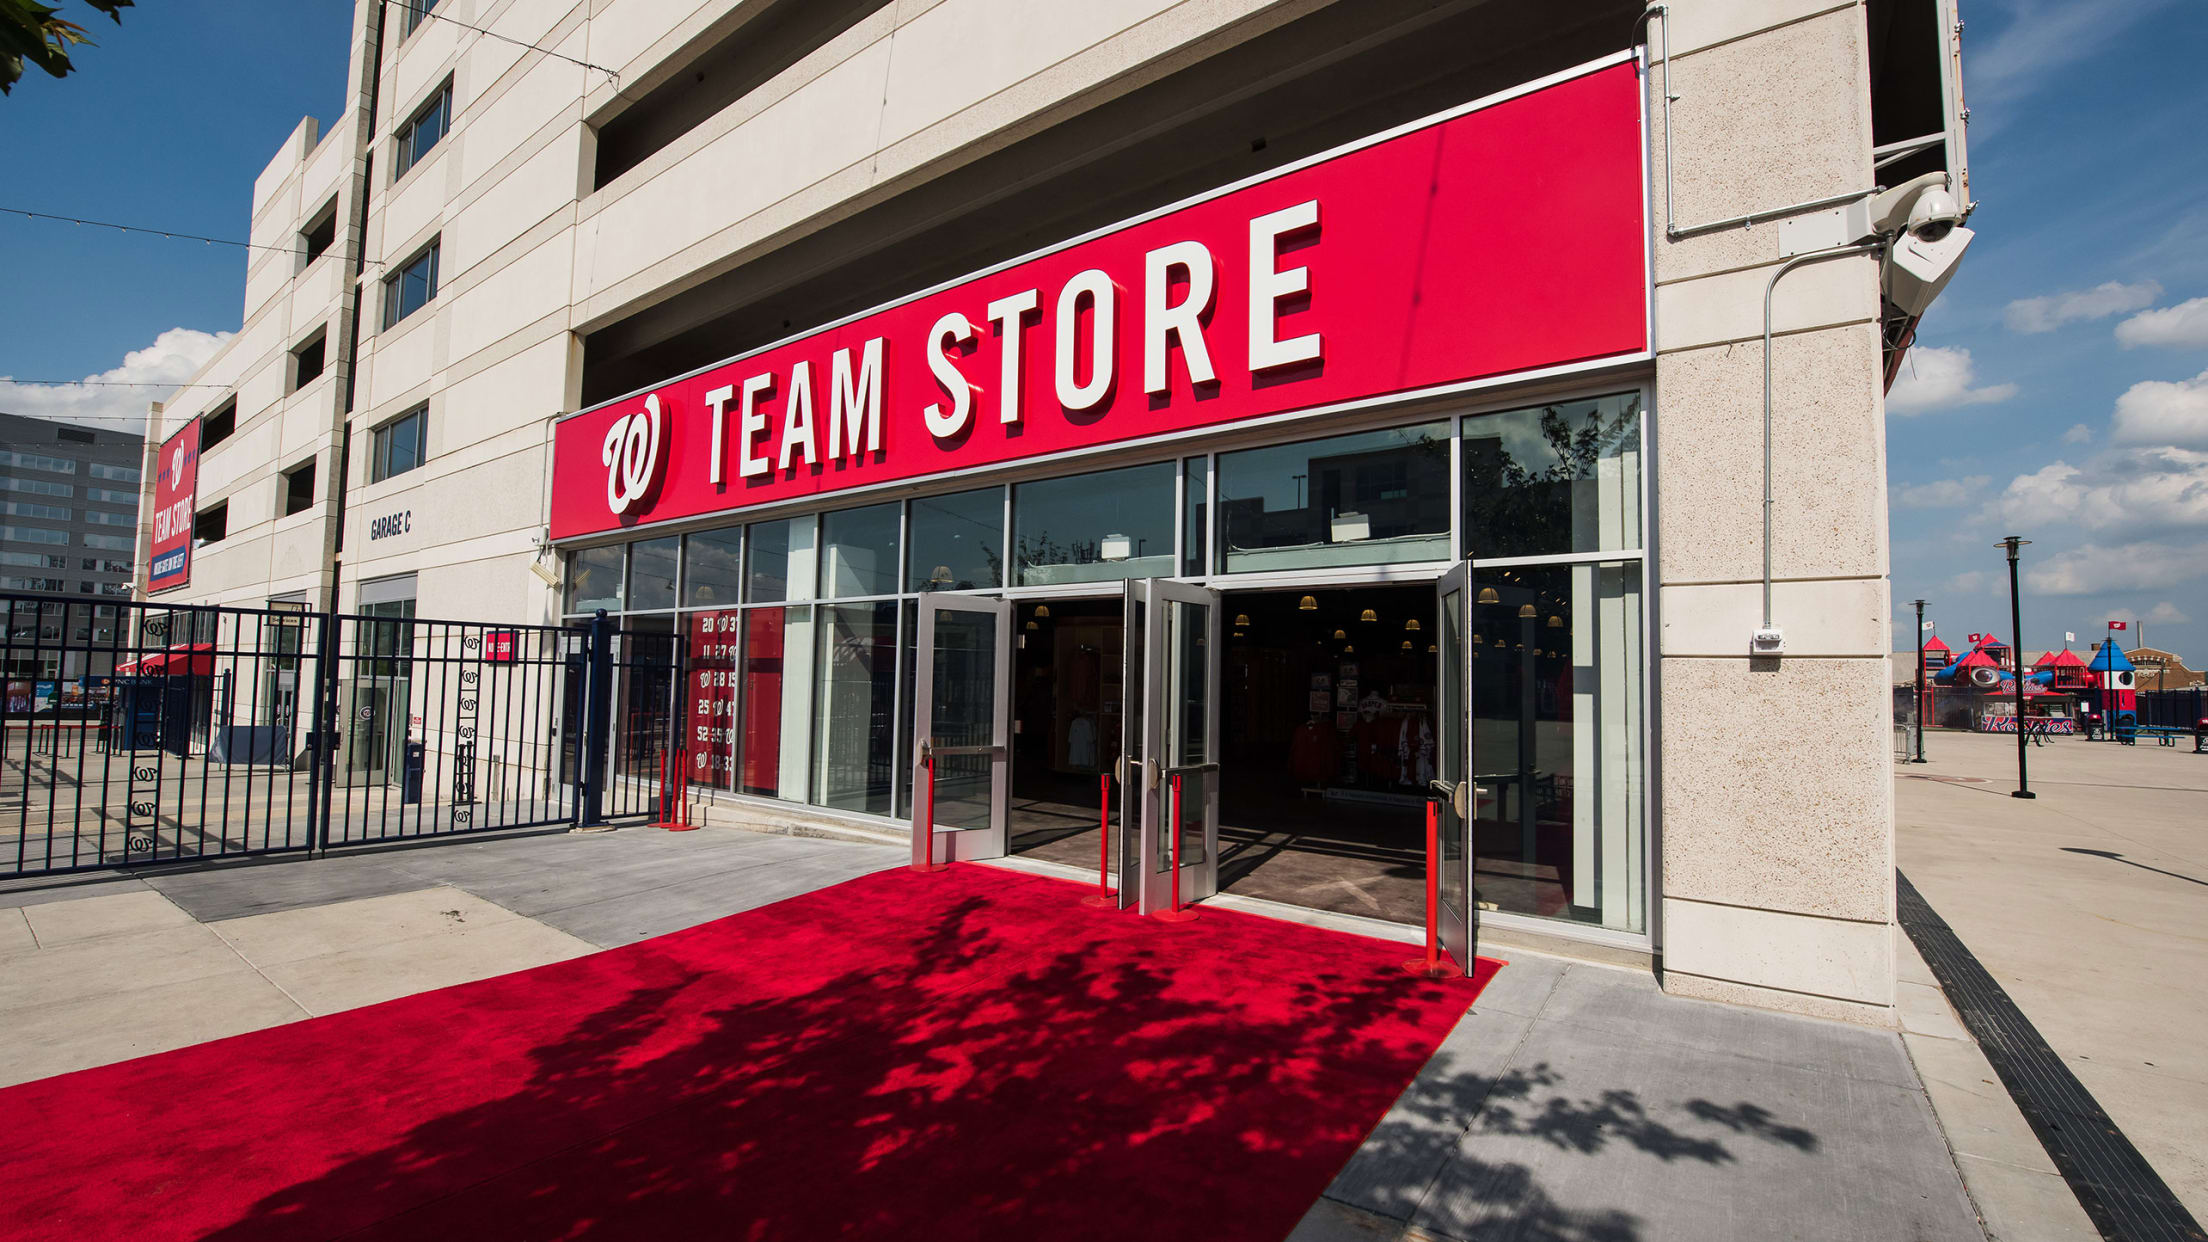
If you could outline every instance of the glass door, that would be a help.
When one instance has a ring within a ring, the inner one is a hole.
[[[1145,583],[1143,723],[1140,776],[1130,764],[1130,780],[1142,784],[1142,827],[1138,848],[1140,912],[1174,919],[1194,917],[1186,908],[1216,892],[1219,770],[1217,759],[1221,634],[1220,596],[1215,591],[1162,578]]]
[[[962,860],[996,858],[1005,855],[1008,810],[1012,608],[1008,601],[932,593],[919,596],[914,748],[913,862],[916,867]]]
[[[1146,662],[1148,601],[1146,580],[1134,579],[1123,582],[1122,693],[1120,755],[1114,771],[1119,843],[1116,879],[1119,909],[1141,908],[1143,891],[1142,838],[1150,790],[1146,764],[1145,733],[1147,726]]]
[[[1471,717],[1473,664],[1475,657],[1473,618],[1476,603],[1469,559],[1449,571],[1438,581],[1436,730],[1437,734],[1436,778],[1431,785],[1438,821],[1437,919],[1441,944],[1462,969],[1471,970],[1476,904],[1473,888],[1474,824],[1478,791],[1473,779],[1475,747]]]

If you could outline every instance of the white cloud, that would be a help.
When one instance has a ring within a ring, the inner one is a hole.
[[[2188,622],[2191,618],[2174,604],[2168,601],[2163,601],[2156,604],[2142,619],[2148,622],[2171,624]]]
[[[13,385],[0,375],[0,409],[20,415],[142,434],[148,403],[169,398],[174,387],[186,381],[235,334],[229,332],[209,333],[177,326],[161,333],[149,346],[128,352],[121,365],[65,385]]]
[[[1911,485],[1898,485],[1893,488],[1891,502],[1894,507],[1906,509],[1955,507],[1962,505],[1975,498],[1990,481],[1988,476],[1979,475],[1956,479],[1946,479]]]
[[[2196,541],[2173,543],[2149,540],[2114,545],[2084,544],[2054,555],[2041,563],[2028,565],[2023,574],[2024,586],[2036,593],[2056,595],[2082,595],[2108,591],[2156,588],[2208,574],[2208,546]],[[2119,614],[2110,614],[2117,619],[2127,619]]]
[[[1988,508],[1988,515],[2009,523],[2045,529],[2049,522],[2069,523],[2090,531],[2118,531],[2137,534],[2176,530],[2208,530],[2208,453],[2172,447],[2128,449],[2097,456],[2082,467],[2058,460],[2030,474],[2016,476]]]
[[[2010,330],[2022,333],[2046,333],[2068,322],[2097,320],[2150,306],[2163,290],[2157,282],[2148,280],[2131,284],[2109,281],[2089,289],[2021,299],[2010,302],[2004,312],[2005,321]]]
[[[2208,448],[2208,369],[2191,379],[2180,381],[2143,381],[2132,386],[2118,398],[2112,423],[2113,438],[2120,442]]]
[[[1974,570],[1959,573],[1950,578],[1947,585],[1949,590],[1956,593],[1974,593],[1980,591],[1986,584],[1989,575],[1984,571]]]
[[[1970,350],[1958,347],[1918,347],[1911,350],[1886,401],[1887,412],[1908,415],[1936,409],[2001,402],[2015,396],[2019,388],[2013,383],[1978,387]]]
[[[2062,442],[2070,444],[2080,444],[2089,443],[2092,437],[2091,432],[2085,424],[2079,423],[2073,425],[2062,437]]]
[[[2125,320],[2116,327],[2116,339],[2126,347],[2151,346],[2186,348],[2208,348],[2208,297],[2200,297],[2166,308],[2144,311]]]

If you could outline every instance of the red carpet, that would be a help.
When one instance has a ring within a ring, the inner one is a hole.
[[[356,1233],[375,1238],[948,1239],[1281,1239],[1311,1205],[1499,965],[1483,959],[1477,980],[1421,981],[1402,972],[1407,947],[1214,909],[1182,927],[1081,907],[1077,885],[969,864],[932,876],[887,872],[618,950],[0,1091],[0,1238],[305,1239]]]

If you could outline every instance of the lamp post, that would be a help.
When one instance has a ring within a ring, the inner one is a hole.
[[[2027,752],[2028,740],[2024,710],[2024,668],[2021,657],[2022,651],[2020,608],[2018,589],[2018,561],[2020,548],[2032,542],[2011,534],[1995,546],[2006,548],[2009,572],[2012,619],[2012,656],[2015,666],[2015,706],[2017,737],[2018,787],[2010,796],[2021,799],[2033,799],[2037,796],[2029,790],[2027,776]]]
[[[1916,754],[1909,762],[1921,764],[1927,762],[1924,756],[1923,736],[1927,706],[1925,699],[1925,686],[1924,627],[1923,620],[1926,601],[1920,598],[1914,601],[1917,625],[1916,692],[1915,714]]]

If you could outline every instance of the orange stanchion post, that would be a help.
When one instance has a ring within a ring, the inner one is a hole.
[[[1101,908],[1116,907],[1119,903],[1109,884],[1109,857],[1111,774],[1107,772],[1100,774],[1099,873],[1097,892],[1083,899],[1083,905]]]
[[[1182,835],[1181,806],[1182,776],[1176,772],[1171,779],[1168,826],[1173,835],[1171,856],[1170,903],[1168,910],[1158,912],[1154,917],[1166,922],[1182,923],[1196,920],[1200,915],[1194,907],[1182,907],[1180,895],[1181,851],[1180,845]]]
[[[1438,805],[1433,799],[1427,799],[1425,821],[1427,877],[1426,894],[1426,949],[1424,959],[1405,962],[1405,969],[1413,974],[1429,978],[1451,977],[1459,973],[1456,968],[1441,957],[1438,933],[1438,866],[1439,856]]]

